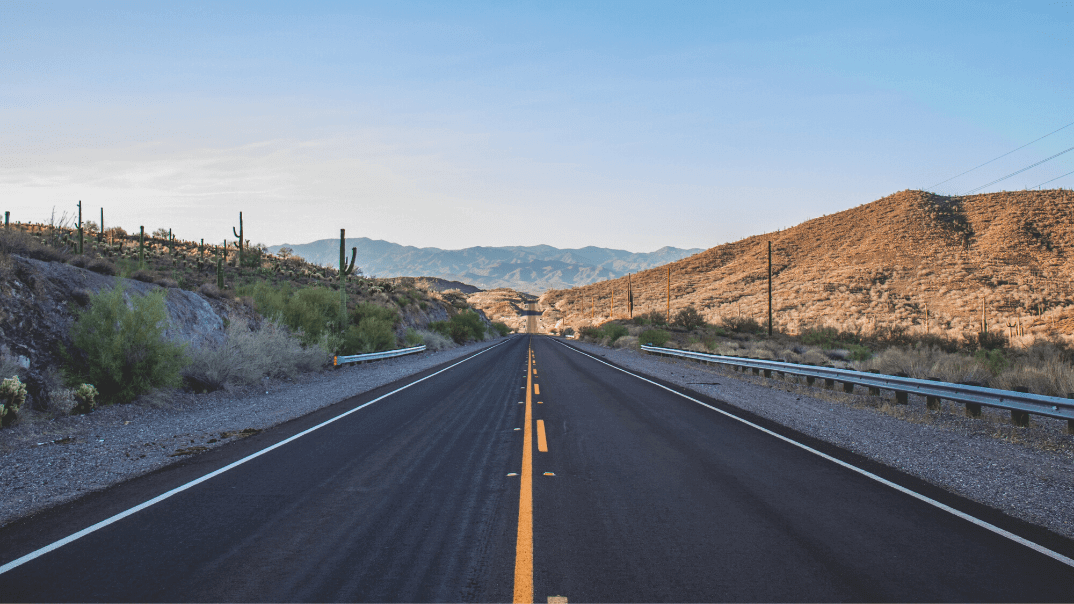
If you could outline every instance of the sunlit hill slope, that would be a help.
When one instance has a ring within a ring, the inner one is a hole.
[[[826,325],[854,331],[893,329],[938,332],[954,337],[979,332],[983,320],[990,330],[1008,333],[1074,332],[1074,297],[1070,282],[1074,257],[1074,191],[1063,190],[1007,192],[948,198],[922,191],[906,190],[849,210],[814,219],[784,231],[759,235],[713,248],[664,266],[631,275],[635,313],[666,310],[667,267],[671,269],[671,313],[693,304],[713,323],[730,316],[745,316],[767,321],[767,241],[772,241],[773,303],[775,327],[793,333],[812,326]],[[571,289],[547,291],[540,299],[546,325],[577,326],[626,317],[627,277]]]

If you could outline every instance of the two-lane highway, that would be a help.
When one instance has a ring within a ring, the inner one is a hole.
[[[858,469],[851,454],[826,456],[786,429],[776,434],[726,414],[727,406],[628,373],[551,337],[515,336],[494,347],[248,439],[0,530],[0,599],[12,600],[541,601],[560,595],[571,601],[890,601],[894,600],[1071,601],[1074,597],[1070,541],[1049,535],[1048,548],[1001,533],[1021,525],[1000,518],[1000,529],[960,513],[975,507],[950,496],[941,504]],[[16,566],[9,563],[101,520],[107,525]],[[184,490],[121,518],[114,515],[177,488]],[[190,482],[242,462],[187,488]]]

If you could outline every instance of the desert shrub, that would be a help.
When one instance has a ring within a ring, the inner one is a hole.
[[[815,349],[811,349],[800,353],[799,361],[803,364],[818,366],[827,366],[831,364],[828,356]]]
[[[219,290],[215,284],[205,283],[198,287],[198,293],[202,294],[203,296],[218,299],[223,298],[224,294]]]
[[[153,231],[149,236],[153,238],[165,239],[169,239],[170,230],[162,227]]]
[[[368,353],[389,350],[395,348],[396,338],[392,325],[384,319],[373,316],[363,318],[357,325],[349,325],[343,338],[343,342],[340,352],[347,355]]]
[[[302,343],[308,346],[319,343],[328,347],[330,352],[337,351],[342,343],[339,338],[340,328],[343,324],[339,293],[323,287],[309,287],[295,288],[288,283],[277,288],[261,281],[252,285],[242,286],[236,290],[241,295],[250,296],[254,299],[256,308],[263,316],[280,321],[294,333],[298,334]]]
[[[604,337],[601,328],[592,326],[580,326],[579,331],[580,337],[584,339],[598,340]]]
[[[86,265],[86,269],[103,275],[114,276],[117,272],[115,265],[111,262],[102,258],[95,258]]]
[[[1007,343],[1007,338],[1002,332],[985,332],[981,331],[976,335],[975,344],[980,351],[992,351],[1006,347]]]
[[[153,283],[155,280],[155,276],[151,272],[147,270],[139,269],[130,274],[128,278],[135,280],[147,283]]]
[[[648,329],[639,334],[638,338],[638,342],[642,344],[647,344],[663,348],[670,338],[670,334],[666,331],[659,329]]]
[[[361,302],[355,309],[350,312],[350,322],[357,326],[363,319],[372,318],[377,319],[393,327],[400,321],[400,313],[395,309],[378,305],[370,302]]]
[[[109,238],[123,238],[128,236],[127,232],[121,227],[112,227],[105,230],[103,234]]]
[[[98,390],[91,384],[83,383],[71,391],[71,395],[75,403],[72,409],[73,413],[88,413],[93,410],[97,403]]]
[[[170,278],[165,277],[156,280],[155,283],[161,287],[170,288],[178,288],[178,283],[174,280]]]
[[[452,348],[456,345],[452,340],[441,333],[435,331],[423,330],[417,330],[428,350],[435,351]]]
[[[761,325],[754,319],[750,317],[737,316],[735,317],[723,317],[721,320],[721,327],[731,332],[740,333],[758,333],[762,331]]]
[[[628,335],[629,331],[626,327],[617,323],[608,323],[603,325],[601,329],[604,337],[608,338],[610,343],[613,343],[620,338]]]
[[[500,337],[504,337],[511,333],[511,328],[503,322],[493,322],[492,327],[495,331]]]
[[[38,238],[18,229],[0,229],[0,255],[12,254],[49,262],[64,262],[69,258],[68,254],[56,248],[40,242]]]
[[[422,345],[424,342],[422,335],[419,331],[413,328],[407,328],[404,338],[404,343],[406,347],[413,347]]]
[[[980,349],[972,356],[994,376],[998,375],[1011,364],[1001,350],[994,349]]]
[[[699,311],[692,305],[691,305],[676,313],[673,320],[675,326],[688,330],[692,330],[706,325],[706,321]]]
[[[27,392],[26,386],[21,381],[17,375],[0,381],[0,425],[9,425],[14,422],[22,405],[25,403]]]
[[[869,360],[873,354],[871,350],[867,347],[859,344],[850,343],[845,345],[848,352],[847,357],[849,360],[861,362]]]
[[[68,264],[79,268],[84,268],[87,266],[88,262],[85,256],[75,256],[67,261]]]
[[[71,328],[72,350],[62,349],[61,354],[66,363],[65,372],[68,384],[90,383],[96,386],[104,403],[125,403],[154,388],[176,386],[180,380],[180,371],[186,360],[182,345],[167,340],[164,336],[167,318],[163,292],[153,292],[143,296],[132,296],[128,306],[122,286],[93,295],[88,308],[77,312],[77,317]]]
[[[303,372],[313,371],[325,365],[329,360],[327,353],[318,345],[304,345],[277,321],[263,321],[259,330],[251,330],[245,320],[237,317],[227,326],[222,342],[206,341],[190,350],[190,362],[183,368],[182,373],[185,384],[194,391],[211,391],[223,388],[240,387],[256,383],[265,377],[291,378]]]
[[[635,324],[640,326],[657,325],[666,325],[666,314],[656,311],[651,311],[649,312],[640,314],[634,317],[632,320]]]
[[[619,338],[614,342],[613,347],[618,348],[638,349],[639,345],[638,337],[626,335]]]
[[[475,311],[465,311],[457,314],[448,321],[443,321],[430,323],[429,327],[451,338],[455,343],[460,344],[471,340],[478,341],[483,340],[485,335],[485,326]]]
[[[563,330],[562,335],[562,336],[570,338],[575,332],[573,328],[569,327],[568,327]]]

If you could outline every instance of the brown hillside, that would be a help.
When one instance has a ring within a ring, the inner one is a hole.
[[[1053,329],[1064,334],[1074,333],[1074,295],[1070,283],[1074,260],[1074,191],[1060,190],[1005,192],[955,198],[908,190],[839,213],[811,220],[788,230],[756,236],[719,246],[669,265],[633,274],[634,313],[666,310],[667,267],[671,267],[671,312],[693,305],[712,323],[729,316],[746,316],[765,322],[767,310],[767,241],[772,240],[774,324],[794,334],[808,327],[826,325],[856,331],[896,328],[923,333],[927,306],[930,331],[958,335],[979,330],[983,304],[990,331],[1016,332],[1019,324],[1026,334]],[[614,318],[626,318],[626,277],[577,288],[549,291],[540,299],[546,325],[579,326],[607,321],[614,292]]]

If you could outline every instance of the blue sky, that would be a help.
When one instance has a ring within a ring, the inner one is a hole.
[[[16,219],[39,221],[83,202],[87,209],[105,208],[106,225],[170,227],[182,238],[224,239],[243,210],[247,233],[255,243],[296,243],[347,234],[422,246],[520,245],[605,246],[646,252],[663,246],[708,247],[859,205],[904,189],[927,188],[1074,121],[1074,2],[1004,3],[719,3],[539,2],[469,3],[41,3],[0,2],[0,205]],[[960,194],[1074,146],[1074,125],[937,188],[941,193]],[[984,190],[1029,188],[1074,170],[1074,151]],[[1073,188],[1074,174],[1046,186]]]

